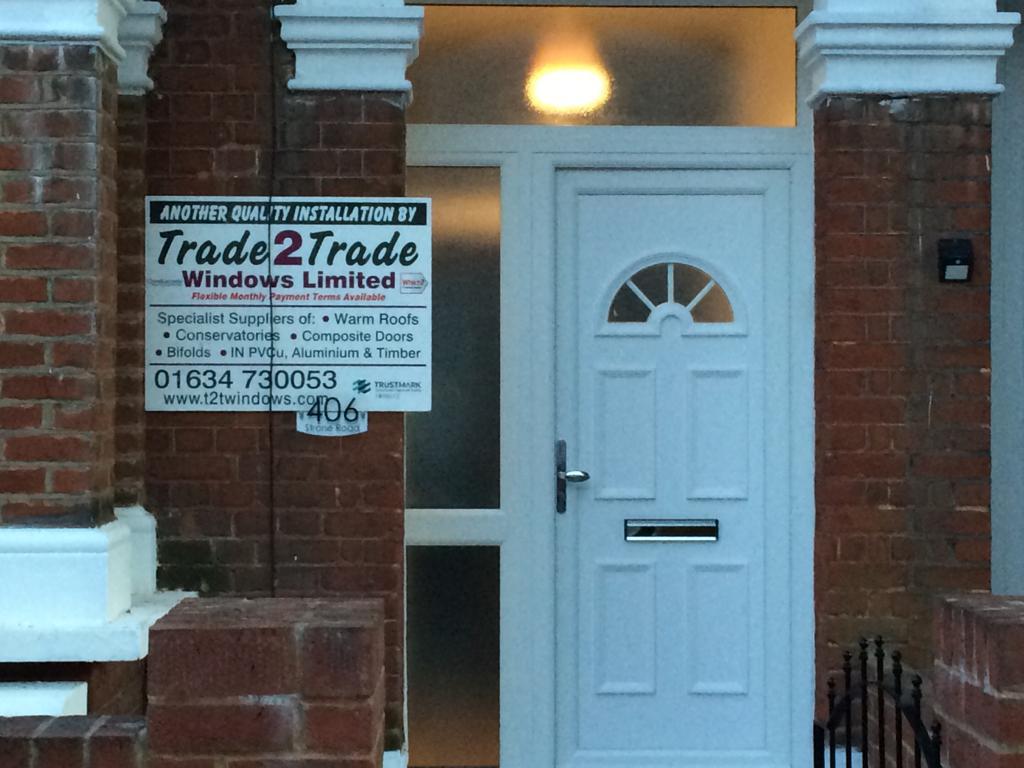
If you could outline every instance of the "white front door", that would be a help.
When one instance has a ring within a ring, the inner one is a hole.
[[[566,512],[556,521],[556,765],[611,768],[803,765],[812,755],[791,755],[794,729],[810,729],[810,722],[791,723],[794,673],[793,624],[790,545],[794,517],[791,496],[791,317],[791,304],[790,175],[787,170],[683,169],[667,170],[559,170],[556,175],[556,431],[567,443],[569,470],[586,470],[589,481],[568,484]]]

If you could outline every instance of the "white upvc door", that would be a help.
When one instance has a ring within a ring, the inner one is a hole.
[[[789,173],[783,170],[695,169],[655,170],[560,170],[556,180],[557,434],[566,441],[570,469],[586,470],[590,479],[568,485],[566,511],[556,522],[557,765],[562,766],[686,766],[786,764],[791,729],[791,607],[789,547],[791,530],[789,416]]]
[[[495,544],[501,547],[501,768],[698,766],[804,766],[810,758],[813,676],[812,557],[813,527],[813,300],[812,189],[809,138],[802,129],[590,129],[410,126],[409,165],[496,165],[502,170],[501,358],[502,362],[501,509],[490,513],[410,511],[406,541],[418,544]],[[626,520],[681,521],[674,532],[697,520],[718,521],[718,541],[625,541]],[[569,469],[587,470],[589,482],[568,485],[566,514],[556,513],[555,442],[566,440]],[[620,299],[615,318],[651,313],[643,323],[607,321],[619,291],[631,278],[648,301]],[[667,303],[669,271],[684,309]],[[660,279],[643,271],[667,264]],[[723,295],[733,315],[722,321]]]

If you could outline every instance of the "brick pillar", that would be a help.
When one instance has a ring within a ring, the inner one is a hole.
[[[24,45],[0,45],[0,323],[3,332],[0,344],[0,525],[92,525],[110,518],[112,505],[114,366],[116,287],[116,67],[97,45]]]
[[[117,272],[118,284],[116,405],[115,424],[115,503],[120,507],[133,507],[136,518],[145,502],[145,421],[144,380],[145,336],[145,221],[147,120],[146,115],[147,93],[155,86],[148,74],[149,61],[155,48],[161,41],[166,13],[158,1],[139,0],[120,24],[119,41],[126,51],[118,72],[119,91],[118,112],[118,251]]]
[[[168,16],[163,43],[154,53],[150,70],[156,87],[146,101],[146,182],[149,195],[266,195],[270,193],[272,86],[269,58],[273,35],[269,0],[228,4],[171,1],[164,3]],[[161,587],[193,589],[204,594],[269,595],[272,591],[272,574],[269,566],[271,525],[269,469],[270,417],[264,413],[152,413],[145,419],[145,489],[148,509],[157,517],[159,541],[159,580]]]
[[[816,590],[819,665],[838,662],[838,648],[850,647],[859,635],[881,633],[904,649],[909,665],[927,669],[931,659],[930,600],[939,590],[985,588],[989,578],[989,191],[990,103],[986,97],[835,98],[815,114],[817,295],[816,318],[817,501]],[[976,258],[973,281],[963,284],[938,282],[937,240],[952,236],[972,241]]]
[[[383,611],[379,601],[210,599],[185,601],[151,630],[148,713],[150,765],[230,766],[281,765],[343,765],[349,768],[380,768],[384,736]]]
[[[402,413],[372,413],[367,434],[344,438],[324,438],[295,433],[295,416],[282,414],[274,418],[274,510],[277,534],[275,543],[277,595],[290,596],[382,597],[386,604],[388,749],[402,746],[404,683],[404,420]],[[401,197],[404,193],[404,110],[393,94],[318,92],[288,92],[282,97],[277,195]]]
[[[931,599],[943,590],[987,588],[990,578],[990,345],[989,341],[991,97],[1002,90],[996,81],[998,59],[1011,46],[1020,15],[998,11],[996,0],[908,0],[896,4],[859,0],[815,0],[814,8],[798,26],[796,36],[814,115],[816,198],[816,499],[815,592],[818,681],[858,635],[879,633],[904,650],[906,666],[924,671],[932,665]],[[977,260],[970,283],[939,283],[937,240],[944,238],[970,239]]]
[[[1024,768],[1024,661],[1024,600],[980,594],[953,597],[940,601],[935,610],[936,653],[933,674],[935,690],[935,714],[942,724],[947,755],[943,764],[951,768],[973,768],[983,766],[998,768]]]
[[[115,502],[119,507],[145,504],[144,483],[145,438],[144,375],[145,250],[144,199],[146,194],[145,157],[146,136],[145,99],[144,95],[121,95],[118,102],[118,200],[117,317],[115,447]]]
[[[381,597],[386,603],[388,749],[402,745],[403,675],[403,452],[404,424],[402,414],[371,414],[368,434],[342,439],[297,434],[294,413],[152,413],[145,422],[147,507],[159,520],[160,586],[197,590],[206,595]],[[242,4],[199,4],[182,0],[166,0],[165,42],[154,54],[151,70],[156,86],[147,103],[146,183],[150,195],[260,195],[401,196],[404,192],[404,103],[402,94],[341,90],[293,91],[288,87],[295,70],[293,55],[280,43],[269,0]]]

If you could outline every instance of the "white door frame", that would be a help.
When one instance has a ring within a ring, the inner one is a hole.
[[[1020,173],[1024,166],[1024,141],[1018,128],[1024,113],[1024,46],[1019,40],[999,61],[999,81],[1006,89],[993,103],[991,277],[991,489],[992,593],[1015,596],[1024,592],[1024,513],[1019,502],[1024,496],[1024,477],[1020,470],[1020,458],[1024,450],[1024,412],[1020,400],[1020,382],[1024,377],[1024,316],[1019,299],[1024,293],[1024,264],[1017,253],[1024,230],[1021,215],[1024,210],[1024,189],[1020,184]],[[1024,12],[1023,0],[1000,0],[1000,10]]]
[[[553,450],[555,438],[555,176],[560,169],[619,168],[649,169],[724,168],[778,169],[789,172],[791,302],[789,307],[791,448],[792,534],[790,549],[793,693],[792,765],[809,761],[814,688],[813,551],[814,522],[813,487],[814,438],[813,395],[814,280],[812,143],[806,121],[801,129],[727,128],[583,128],[484,126],[408,126],[408,165],[497,166],[502,169],[501,363],[502,367],[502,509],[495,511],[410,511],[407,516],[407,544],[488,544],[501,546],[501,768],[534,768],[555,765],[555,534]],[[666,147],[686,147],[686,153],[665,152]]]

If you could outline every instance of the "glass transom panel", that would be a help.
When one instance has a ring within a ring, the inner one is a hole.
[[[420,54],[408,72],[417,95],[408,113],[409,123],[448,124],[794,126],[796,109],[795,9],[786,8],[582,7],[427,5]]]

